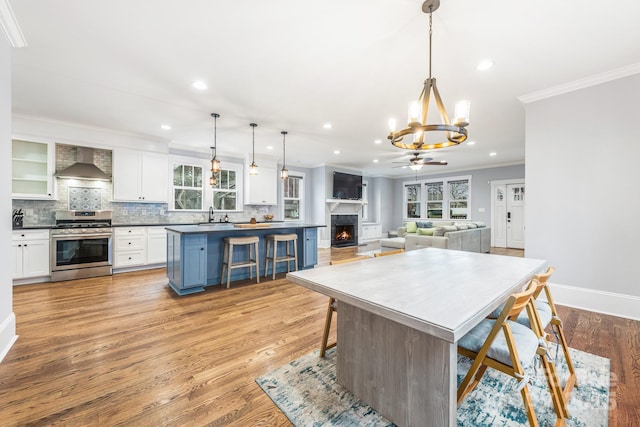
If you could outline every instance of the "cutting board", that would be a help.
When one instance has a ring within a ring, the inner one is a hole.
[[[270,224],[266,223],[260,223],[252,224],[249,223],[245,224],[234,224],[234,227],[241,228],[266,228],[270,226]]]

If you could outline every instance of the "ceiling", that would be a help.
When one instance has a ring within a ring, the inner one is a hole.
[[[340,166],[374,176],[403,176],[415,173],[392,163],[411,154],[388,143],[388,119],[394,117],[404,124],[408,103],[418,97],[428,73],[428,15],[421,12],[421,0],[227,1],[195,0],[92,0],[12,0],[11,6],[29,46],[13,50],[13,113],[117,130],[163,141],[177,147],[191,146],[207,153],[213,142],[213,112],[219,113],[217,143],[219,155],[251,153],[251,121],[259,124],[255,131],[255,154],[282,159],[282,130],[288,130],[286,158],[287,166]],[[422,174],[524,163],[524,107],[517,97],[640,62],[640,1],[624,0],[606,3],[590,1],[443,0],[433,17],[433,75],[450,115],[457,99],[471,100],[469,143],[428,154],[429,158],[448,161],[448,166],[424,166]],[[480,73],[475,66],[485,57],[494,61],[494,67]],[[198,79],[209,87],[201,92],[190,85]],[[162,130],[161,124],[171,124],[172,130]]]

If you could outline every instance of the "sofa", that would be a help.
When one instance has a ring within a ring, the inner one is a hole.
[[[465,220],[437,221],[408,221],[397,229],[398,237],[380,239],[381,251],[387,251],[401,248],[407,251],[429,247],[487,253],[490,251],[491,239],[491,229],[482,222]]]

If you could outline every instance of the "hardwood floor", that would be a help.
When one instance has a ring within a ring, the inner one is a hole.
[[[319,347],[328,298],[290,283],[280,273],[275,280],[261,279],[260,285],[249,281],[232,283],[232,289],[210,289],[200,294],[178,297],[168,288],[164,268],[100,278],[14,287],[14,310],[17,317],[18,340],[0,365],[0,425],[93,425],[180,426],[209,425],[213,426],[290,425],[287,419],[254,382],[256,377]],[[570,346],[610,358],[612,370],[610,426],[638,425],[640,416],[640,322],[562,307],[561,311]],[[363,248],[320,249],[319,263],[326,266],[330,260],[352,257]]]

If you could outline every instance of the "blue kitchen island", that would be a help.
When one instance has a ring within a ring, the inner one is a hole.
[[[257,228],[240,228],[230,223],[212,223],[188,225],[167,226],[167,275],[170,287],[179,295],[185,295],[203,291],[205,286],[214,286],[222,283],[221,271],[224,242],[224,238],[229,237],[258,236],[260,240],[259,245],[259,274],[264,277],[265,243],[265,236],[269,234],[297,233],[298,270],[313,268],[317,263],[317,228],[325,226],[304,223],[278,222],[259,224]],[[249,269],[232,269],[231,281],[249,278]],[[234,259],[248,259],[248,247],[236,247],[234,251]],[[278,263],[276,272],[288,271],[285,263]]]

